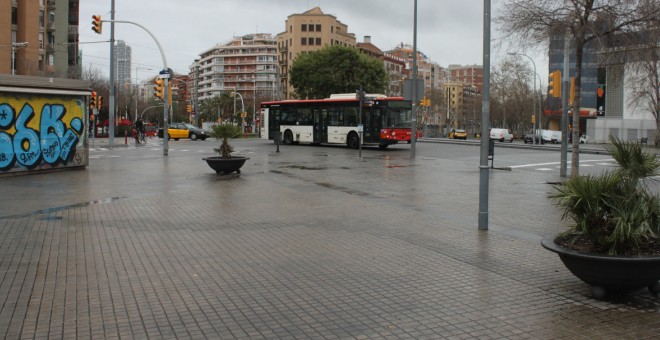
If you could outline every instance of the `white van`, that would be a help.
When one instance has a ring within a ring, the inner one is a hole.
[[[492,128],[490,129],[489,138],[492,140],[498,140],[501,142],[507,141],[511,143],[513,140],[513,136],[510,130],[501,128]]]
[[[560,143],[562,138],[562,133],[561,131],[549,130],[541,130],[541,139],[542,143],[554,143],[552,144]]]

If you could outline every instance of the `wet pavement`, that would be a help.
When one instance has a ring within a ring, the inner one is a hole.
[[[273,144],[254,140],[235,140],[236,151],[250,157],[239,176],[219,177],[200,159],[214,152],[187,142],[171,143],[167,158],[155,139],[145,146],[107,147],[97,139],[87,169],[0,179],[0,337],[10,339],[36,338],[217,339],[356,339],[521,338],[532,339],[655,338],[660,330],[660,299],[643,290],[598,301],[591,299],[589,287],[568,273],[555,254],[541,248],[540,239],[564,230],[558,211],[546,197],[558,175],[526,171],[491,171],[489,177],[489,231],[477,230],[479,173],[478,164],[425,156],[421,142],[414,160],[409,159],[409,146],[398,146],[385,151],[365,149],[360,160],[356,151],[340,147],[281,146],[278,154]]]

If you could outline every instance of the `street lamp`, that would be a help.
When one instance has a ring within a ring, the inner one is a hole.
[[[533,112],[534,116],[536,116],[536,83],[536,79],[535,75],[539,77],[539,84],[541,83],[540,78],[536,70],[536,66],[534,61],[531,57],[527,55],[522,53],[508,52],[509,55],[519,55],[527,57],[532,63],[534,68],[534,72],[533,79],[534,83],[533,88],[534,93],[533,98]],[[537,139],[536,133],[540,134],[541,126],[541,117],[539,112],[539,118],[537,123],[538,125],[538,129],[534,126],[532,128],[538,130],[534,134],[534,141],[532,142],[532,146],[536,141],[536,137]],[[537,137],[540,139],[540,136]]]
[[[241,107],[242,111],[240,112],[245,112],[244,103],[242,95],[235,90],[231,92],[231,96],[233,97],[234,111],[234,116],[235,118],[236,110],[236,95],[238,95],[240,97],[241,101]],[[245,130],[245,127],[244,128]]]
[[[12,50],[12,60],[11,64],[12,70],[12,75],[15,75],[15,54],[17,49],[19,48],[23,48],[27,47],[28,43],[29,42],[12,42],[11,46]]]

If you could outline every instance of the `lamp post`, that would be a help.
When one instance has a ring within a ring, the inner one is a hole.
[[[242,111],[240,112],[245,112],[244,103],[242,95],[235,90],[232,93],[233,100],[234,104],[234,116],[235,118],[236,108],[236,95],[238,95],[240,97],[241,101],[241,107]],[[245,126],[244,128],[244,133],[245,131]]]
[[[12,59],[11,63],[12,71],[12,75],[15,75],[15,58],[16,50],[19,48],[23,48],[27,47],[28,43],[29,42],[12,42],[11,46],[12,50]]]
[[[532,63],[533,65],[534,70],[533,81],[534,82],[533,89],[534,94],[533,97],[533,113],[535,117],[536,115],[536,82],[536,78],[534,75],[538,76],[536,69],[536,66],[534,61],[531,57],[527,55],[522,53],[508,52],[509,55],[519,55],[527,57]],[[539,118],[537,123],[538,125],[538,129],[534,125],[533,128],[537,130],[534,134],[534,140],[532,143],[533,146],[536,141],[536,133],[540,134],[541,126],[540,113],[538,118]],[[539,138],[540,140],[540,136],[538,136]],[[540,76],[539,79],[540,81]]]

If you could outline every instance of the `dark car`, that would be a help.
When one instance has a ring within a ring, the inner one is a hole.
[[[205,131],[191,124],[185,123],[173,123],[168,126],[168,134],[170,139],[177,140],[181,138],[189,138],[192,140],[198,140],[196,139],[204,140],[210,135]],[[159,127],[158,132],[158,137],[163,139],[163,129]]]
[[[545,144],[542,140],[539,135],[533,133],[529,133],[524,135],[523,138],[524,143],[526,144],[528,143],[537,144],[542,143],[540,144]]]

